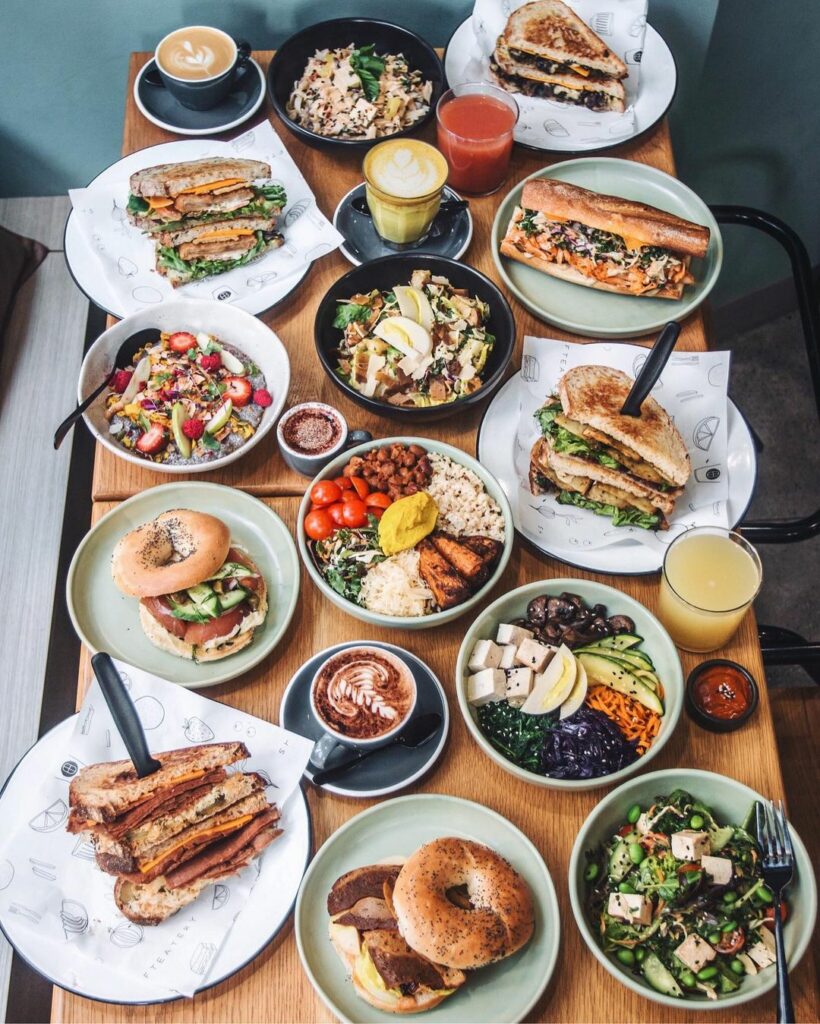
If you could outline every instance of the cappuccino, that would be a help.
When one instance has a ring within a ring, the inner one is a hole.
[[[231,69],[235,62],[237,54],[236,44],[227,34],[217,29],[204,26],[193,26],[176,30],[164,38],[159,44],[156,51],[156,61],[161,71],[170,76],[187,81],[202,81],[218,77]]]

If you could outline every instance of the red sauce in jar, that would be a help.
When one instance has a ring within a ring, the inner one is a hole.
[[[738,718],[748,709],[752,701],[752,691],[749,681],[742,672],[728,665],[715,665],[708,668],[700,674],[692,686],[692,697],[696,705],[703,711],[715,718],[729,720]]]

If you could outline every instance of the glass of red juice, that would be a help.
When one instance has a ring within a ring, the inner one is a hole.
[[[507,177],[513,141],[514,128],[519,116],[518,106],[513,98],[503,90],[488,83],[462,83],[450,89],[441,96],[437,106],[437,143],[449,166],[448,184],[459,192],[475,195],[488,195],[498,190]]]

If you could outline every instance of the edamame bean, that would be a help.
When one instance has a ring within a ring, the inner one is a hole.
[[[737,926],[735,921],[730,920],[721,925],[721,932],[727,933],[735,930]]]
[[[638,820],[641,814],[641,808],[639,804],[635,804],[630,807],[627,814],[627,822],[634,825]]]
[[[621,963],[627,966],[633,966],[636,961],[635,955],[631,949],[622,948],[617,951],[616,956]]]
[[[681,973],[680,979],[683,985],[688,988],[694,988],[696,981],[694,974],[690,971],[687,970]]]
[[[630,859],[634,865],[638,865],[645,859],[645,852],[642,846],[638,842],[629,843],[628,851]]]
[[[599,867],[597,863],[592,862],[587,865],[584,873],[585,881],[592,882],[597,878],[599,873]]]
[[[637,947],[635,950],[635,958],[638,963],[642,963],[645,958],[646,954],[646,950],[642,947]]]
[[[707,981],[717,976],[718,972],[718,968],[714,966],[708,966],[701,969],[697,974],[698,980]]]
[[[736,902],[738,898],[738,894],[733,891],[729,890],[724,892],[722,897],[723,901],[728,904],[732,904]]]
[[[636,890],[632,884],[626,881],[624,881],[619,883],[618,888],[621,893],[628,894],[635,894]]]
[[[730,963],[730,968],[735,974],[739,975],[743,975],[745,972],[745,967],[743,963],[739,959],[735,958]]]
[[[720,942],[721,938],[719,932],[713,932],[708,935],[708,940],[712,945],[716,945]]]
[[[758,889],[756,894],[760,900],[766,903],[773,903],[773,895],[771,891],[767,886],[763,885]]]
[[[704,818],[699,814],[693,814],[690,819],[690,824],[691,828],[696,829],[700,829],[704,824]]]

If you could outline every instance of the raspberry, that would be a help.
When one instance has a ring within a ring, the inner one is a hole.
[[[202,420],[192,419],[184,421],[182,428],[183,432],[188,439],[196,440],[203,436],[205,425]]]
[[[119,394],[124,393],[133,375],[133,371],[129,370],[119,370],[115,373],[111,387],[113,391]]]
[[[221,357],[217,354],[211,354],[209,355],[202,355],[200,358],[200,366],[207,372],[218,370],[222,365]]]
[[[268,407],[272,405],[273,398],[267,389],[257,389],[253,394],[253,402],[262,407]]]

